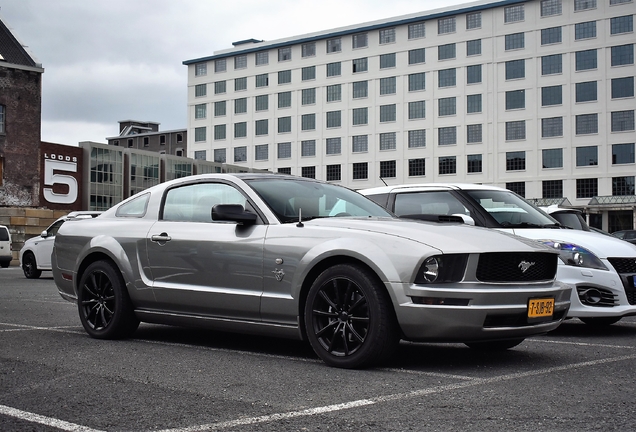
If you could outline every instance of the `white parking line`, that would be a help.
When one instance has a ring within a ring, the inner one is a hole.
[[[602,344],[581,342],[573,342],[560,340],[540,339],[526,339],[526,342],[552,343],[555,344],[572,345],[576,346],[595,347],[613,348],[622,349],[636,349],[636,346],[627,346],[606,344]]]
[[[66,431],[79,432],[103,432],[98,430],[49,417],[43,416],[29,412],[20,410],[6,406],[0,404],[0,414],[2,414],[26,421],[53,427]]]

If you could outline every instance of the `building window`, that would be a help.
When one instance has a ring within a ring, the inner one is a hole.
[[[177,143],[179,143],[183,142],[183,135],[181,133],[177,133],[176,138]]]
[[[282,167],[277,169],[277,173],[282,174],[292,175],[291,174],[291,167]]]
[[[219,101],[214,103],[214,113],[215,117],[225,116],[226,114],[226,101]]]
[[[423,129],[419,130],[414,130],[408,131],[408,148],[422,148],[426,146],[426,131]]]
[[[234,138],[242,138],[247,136],[247,123],[245,122],[234,123]]]
[[[226,149],[215,149],[214,152],[214,162],[221,163],[226,163]]]
[[[353,180],[366,180],[368,177],[368,165],[365,161],[361,163],[353,163],[352,169],[353,171]]]
[[[227,67],[226,63],[226,59],[219,59],[215,60],[215,73],[224,72],[226,71]]]
[[[635,176],[626,176],[624,177],[612,177],[612,196],[630,196],[635,195]]]
[[[390,161],[380,161],[380,177],[383,178],[395,178],[396,176],[396,162],[397,161],[394,160]]]
[[[311,157],[315,156],[316,152],[316,149],[315,140],[305,140],[301,142],[301,156],[304,157]]]
[[[515,60],[505,62],[505,79],[507,80],[525,78],[525,59],[520,60]]]
[[[391,150],[396,150],[396,132],[390,132],[388,133],[381,133],[379,136],[379,147],[380,151]]]
[[[440,157],[438,161],[438,167],[440,175],[451,174],[456,174],[456,156],[448,156],[444,157]]]
[[[302,81],[313,80],[316,78],[316,67],[314,66],[309,66],[307,67],[303,67],[301,73],[301,75]]]
[[[551,28],[541,29],[541,45],[544,45],[560,43],[562,42],[562,27],[553,27]]]
[[[364,125],[368,124],[368,109],[369,108],[366,107],[362,108],[357,108],[352,110],[352,124],[355,125]]]
[[[545,118],[541,119],[542,131],[542,138],[555,137],[563,137],[563,117],[554,117],[552,118]]]
[[[525,170],[526,166],[526,160],[525,151],[517,151],[513,152],[506,152],[506,171],[514,171]]]
[[[466,67],[467,84],[474,84],[481,83],[482,81],[482,65],[472,65]]]
[[[255,76],[255,84],[257,88],[260,87],[264,87],[268,86],[268,74],[261,74]]]
[[[291,116],[285,116],[287,117],[282,117],[278,118],[278,133],[287,133],[291,132]]]
[[[627,65],[634,64],[634,53],[633,44],[624,45],[611,47],[611,65],[614,66]]]
[[[594,134],[598,133],[598,114],[594,113],[594,114],[577,115],[575,119],[576,127],[576,135]]]
[[[628,110],[626,111],[619,111],[611,113],[611,132],[630,131],[634,131],[635,127],[634,110]]]
[[[542,56],[541,59],[542,75],[558,74],[562,73],[562,54],[554,54],[556,55]]]
[[[387,77],[385,78],[381,78],[380,81],[380,95],[396,94],[396,77]]]
[[[633,32],[633,15],[628,15],[626,16],[616,17],[610,19],[610,34],[615,35],[615,34],[628,33]]]
[[[478,39],[474,40],[470,40],[466,42],[466,46],[467,56],[480,55],[481,53],[481,39]]]
[[[546,181],[542,181],[542,198],[550,199],[553,198],[563,198],[563,189],[562,180],[548,180]]]
[[[327,128],[334,128],[341,127],[341,111],[337,110],[339,111],[330,111],[326,113],[326,124]]]
[[[578,51],[575,54],[575,67],[576,71],[596,69],[597,67],[597,49],[590,49],[592,50]]]
[[[591,198],[598,195],[598,179],[594,178],[589,178],[585,179],[576,179],[576,199]]]
[[[261,111],[268,110],[268,101],[269,95],[260,95],[255,97],[255,110],[257,111]]]
[[[513,192],[522,197],[525,197],[525,182],[507,182],[505,188]]]
[[[220,125],[215,125],[214,128],[214,140],[222,140],[226,139],[226,126],[227,125],[224,124]]]
[[[410,74],[408,76],[408,90],[411,91],[425,90],[425,72]]]
[[[148,147],[149,145],[149,137],[143,137],[143,143],[144,147]]]
[[[482,95],[480,94],[477,94],[473,95],[468,95],[467,98],[467,113],[478,113],[482,112]]]
[[[301,50],[301,54],[303,58],[310,57],[312,57],[316,55],[316,47],[315,42],[309,42],[311,43],[306,43],[302,44]]]
[[[482,128],[483,130],[482,124],[473,124],[471,125],[467,125],[467,143],[481,143],[483,139],[482,136]]]
[[[421,48],[417,49],[409,50],[408,55],[408,61],[410,65],[415,64],[425,63],[425,48]]]
[[[408,27],[408,40],[421,38],[425,37],[425,22],[420,22],[418,23],[410,24]]]
[[[240,77],[242,78],[237,78],[235,79],[235,83],[234,90],[237,91],[246,90],[247,88],[247,77]]]
[[[408,103],[408,119],[421,119],[425,118],[425,101],[416,101]]]
[[[596,0],[575,0],[574,3],[574,9],[575,11],[579,11],[591,9],[595,9],[597,7]],[[610,3],[611,5],[611,0]]]
[[[338,76],[342,75],[341,74],[341,63],[339,62],[333,62],[335,63],[331,63],[327,64],[327,77]]]
[[[235,70],[239,69],[243,69],[247,67],[247,55],[239,55],[234,57],[234,68]]]
[[[278,151],[277,153],[278,159],[287,159],[291,158],[291,142],[285,142],[283,143],[279,143],[278,146]]]
[[[542,166],[544,169],[557,168],[563,168],[563,148],[557,148],[555,149],[542,149]]]
[[[312,88],[308,89],[303,89],[301,93],[301,101],[302,105],[308,105],[315,104],[316,102],[316,90],[315,88]],[[291,95],[290,97],[290,103],[291,101]]]
[[[335,39],[331,39],[327,40],[326,45],[326,51],[327,53],[331,53],[340,52],[341,50],[341,39],[339,38],[333,38]]]
[[[279,62],[288,61],[292,59],[292,49],[293,48],[289,47],[278,48],[278,60]]]
[[[439,35],[443,34],[454,33],[456,30],[456,17],[447,17],[449,18],[444,18],[438,19],[438,33]]]
[[[515,91],[509,91],[505,92],[505,98],[506,110],[519,109],[525,109],[525,90],[517,90]]]
[[[579,40],[583,39],[594,38],[596,37],[596,21],[592,21],[588,22],[579,23],[575,24],[575,40]]]
[[[379,32],[379,44],[386,44],[395,42],[395,28],[389,28],[387,29],[381,29]]]
[[[195,64],[195,76],[203,76],[207,75],[207,63],[203,62],[204,63],[199,63]]]
[[[380,55],[380,69],[391,68],[395,67],[396,65],[396,58],[395,53],[389,53],[391,54],[386,54]]]
[[[341,99],[341,84],[337,84],[333,85],[327,86],[327,102],[331,102],[340,101]]]
[[[549,16],[558,15],[562,13],[562,7],[561,0],[541,0],[541,16],[544,17]]]
[[[635,143],[627,143],[625,144],[616,144],[612,145],[612,165],[623,164],[631,164],[635,163]]]
[[[448,98],[442,98],[438,99],[438,116],[442,116],[455,115],[456,113],[456,97],[450,97]],[[423,100],[422,103],[423,105]],[[409,111],[410,113],[410,108]]]
[[[354,99],[359,98],[366,98],[368,95],[368,82],[366,81],[359,81],[357,82],[353,82],[353,90],[352,94]]]
[[[481,173],[482,171],[482,155],[480,154],[474,154],[470,155],[467,155],[467,172],[470,173]]]
[[[207,104],[198,104],[196,105],[195,106],[195,119],[202,119],[206,118],[207,112]]]
[[[279,71],[278,74],[278,84],[284,84],[291,83],[291,70],[285,70],[283,71]]]
[[[335,165],[327,165],[326,168],[326,180],[329,181],[340,181],[341,179],[341,165],[337,164]]]
[[[525,19],[524,12],[524,4],[520,5],[510,6],[504,8],[504,23],[509,23],[522,21]]]
[[[287,91],[289,92],[284,92],[278,93],[278,108],[286,108],[291,107],[292,99],[292,95],[291,91]]]
[[[256,136],[260,136],[267,135],[268,133],[268,119],[263,119],[261,120],[256,120],[255,123],[255,134]]]
[[[597,82],[595,81],[588,82],[576,83],[575,88],[575,98],[576,102],[580,102],[597,101]]]
[[[247,147],[245,146],[240,146],[242,147],[238,147],[234,148],[234,162],[246,162],[247,160]]]
[[[438,60],[441,60],[452,59],[456,58],[456,45],[454,43],[450,44],[442,45],[438,46]]]
[[[445,87],[456,86],[456,68],[451,68],[453,69],[438,70],[438,78],[439,82],[438,85],[440,88]]]
[[[226,93],[226,81],[219,81],[214,83],[214,93],[217,94],[221,94]]]
[[[201,142],[206,141],[206,127],[199,127],[195,128],[195,142]]]
[[[555,86],[541,87],[541,96],[542,106],[562,105],[562,85],[557,85]]]
[[[199,85],[195,85],[195,97],[203,97],[207,95],[207,84],[197,84]]]
[[[302,177],[315,179],[316,178],[315,173],[315,166],[308,166],[306,167],[302,167],[301,169],[301,173]]]
[[[311,114],[305,114],[301,116],[301,130],[306,131],[311,130],[315,130],[316,125],[315,118],[315,114],[313,113]]]
[[[197,160],[206,160],[206,150],[200,150],[194,152],[194,159]]]
[[[518,140],[522,140],[526,138],[526,128],[525,121],[516,121],[506,122],[505,126],[506,132],[506,141]]]
[[[611,80],[611,91],[612,99],[630,97],[634,97],[634,77],[626,77],[622,78],[616,78]]]
[[[598,150],[597,146],[585,146],[583,147],[576,147],[576,167],[585,166],[598,166]]]
[[[256,53],[255,58],[255,62],[256,66],[263,65],[267,65],[268,63],[268,58],[269,52],[267,51],[261,51]]]
[[[352,36],[352,48],[354,49],[363,48],[368,46],[368,37],[367,33],[360,33]]]
[[[388,105],[381,105],[380,108],[380,122],[391,122],[396,121],[396,106],[395,104],[392,104]]]
[[[242,98],[238,99],[234,99],[234,112],[235,114],[246,113],[247,111],[247,98]]]
[[[630,3],[634,0],[610,0],[610,5],[615,5],[627,3]]]
[[[470,13],[466,14],[466,30],[482,28],[481,27],[481,12],[473,12],[475,13]]]
[[[354,59],[352,62],[352,71],[353,73],[366,72],[368,69],[368,60],[365,56],[365,58]]]
[[[524,33],[516,33],[514,34],[505,35],[505,50],[521,49],[525,47],[525,42]]]
[[[450,127],[440,127],[438,130],[438,146],[452,145],[457,144],[457,134],[455,125]]]
[[[360,135],[356,136],[352,136],[352,153],[358,153],[367,152],[368,150],[368,136],[366,135]]]
[[[255,154],[255,156],[254,154],[255,160],[259,161],[268,160],[268,144],[264,144],[262,145],[256,145],[254,150]]]
[[[425,176],[425,158],[418,158],[416,159],[409,159],[408,163],[409,169],[409,177],[420,176]]]

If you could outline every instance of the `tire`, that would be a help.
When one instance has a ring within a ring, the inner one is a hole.
[[[6,262],[4,262],[0,263],[0,267],[4,268],[8,268],[10,264],[10,261]]]
[[[622,317],[592,317],[582,318],[581,316],[580,320],[586,324],[592,326],[599,327],[603,327],[611,325],[621,320]]]
[[[91,337],[101,339],[119,339],[128,337],[139,327],[139,321],[136,316],[121,274],[114,264],[108,261],[103,260],[92,263],[83,274],[78,289],[78,307],[80,319],[85,330]]]
[[[304,313],[307,336],[314,351],[328,365],[341,368],[361,368],[379,364],[388,359],[394,352],[399,342],[399,329],[391,301],[383,286],[374,274],[365,268],[353,265],[341,264],[329,268],[322,272],[313,283],[308,293]]]
[[[521,338],[515,339],[496,341],[478,342],[474,342],[464,343],[470,348],[483,351],[503,351],[517,346],[523,342],[525,338]]]
[[[33,253],[27,251],[22,258],[22,267],[24,275],[28,279],[36,279],[40,277],[42,272],[37,269],[36,259]]]

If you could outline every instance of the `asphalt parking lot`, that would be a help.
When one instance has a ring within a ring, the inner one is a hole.
[[[81,327],[76,307],[59,296],[49,272],[37,280],[26,280],[19,268],[0,269],[0,431],[193,431],[214,430],[247,431],[438,431],[457,430],[564,431],[636,430],[636,317],[627,318],[608,328],[596,329],[572,319],[550,334],[528,340],[512,350],[496,354],[477,352],[459,344],[401,344],[396,358],[382,368],[363,370],[343,370],[326,367],[303,342],[143,324],[131,339],[120,341],[102,341],[89,338]]]

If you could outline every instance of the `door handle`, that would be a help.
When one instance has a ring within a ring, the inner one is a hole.
[[[171,240],[171,237],[165,232],[158,235],[152,235],[151,237],[151,241],[156,242],[161,244],[167,242]]]

